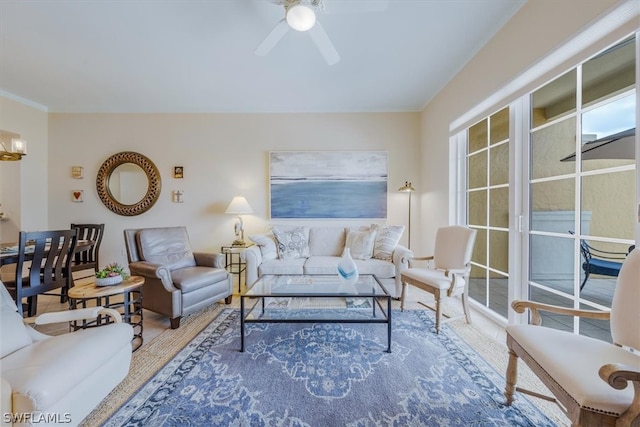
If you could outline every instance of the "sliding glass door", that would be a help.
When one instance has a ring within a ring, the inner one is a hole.
[[[635,74],[635,39],[630,37],[539,89],[531,95],[530,167],[529,190],[530,195],[529,216],[529,291],[531,300],[576,308],[610,308],[615,283],[615,272],[634,240],[636,211],[635,130],[636,107]],[[608,322],[587,320],[563,316],[544,315],[545,325],[610,340]],[[597,256],[594,250],[599,250],[603,268],[597,269],[590,265],[589,256]]]
[[[574,308],[602,309],[610,307],[616,278],[616,270],[635,241],[637,209],[635,138],[636,116],[636,44],[634,36],[620,42],[526,95],[520,100],[481,119],[464,131],[466,181],[464,191],[466,212],[458,216],[478,232],[473,256],[469,295],[475,303],[496,317],[508,318],[512,296],[519,295],[536,301]],[[545,325],[610,341],[608,322],[580,319],[569,316],[542,315]],[[589,256],[596,257],[598,250],[608,268],[597,268],[589,263]],[[522,183],[513,182],[515,176],[522,176]],[[514,196],[521,204],[508,203]],[[510,268],[518,272],[518,277],[509,274]],[[513,128],[525,129],[517,134]],[[514,117],[523,118],[515,124]]]

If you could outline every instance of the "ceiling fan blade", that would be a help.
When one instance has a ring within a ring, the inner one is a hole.
[[[350,14],[357,13],[380,12],[387,10],[389,5],[389,0],[367,0],[369,1],[361,0],[322,0],[321,5],[323,12],[329,14]]]
[[[282,19],[272,30],[268,35],[256,49],[255,52],[256,55],[263,56],[267,55],[284,36],[288,32],[290,28],[285,19]]]
[[[333,65],[340,61],[340,57],[334,46],[328,36],[324,29],[318,21],[314,26],[309,32],[312,39],[329,65]]]

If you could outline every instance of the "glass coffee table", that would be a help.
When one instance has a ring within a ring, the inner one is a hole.
[[[241,315],[241,353],[245,349],[245,323],[387,323],[387,352],[391,353],[391,296],[381,284],[375,275],[360,275],[356,283],[347,285],[336,275],[263,275],[240,297]],[[251,307],[246,306],[254,301]]]

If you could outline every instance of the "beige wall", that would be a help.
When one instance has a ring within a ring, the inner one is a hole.
[[[234,217],[223,213],[234,195],[244,194],[256,213],[244,216],[246,235],[262,232],[268,220],[268,152],[280,150],[379,150],[389,152],[389,167],[388,224],[407,224],[407,195],[395,191],[406,181],[417,177],[420,114],[416,113],[357,114],[123,114],[49,114],[50,155],[49,160],[49,228],[66,227],[72,222],[104,222],[106,226],[101,255],[101,264],[114,261],[125,262],[123,228],[187,225],[194,248],[205,250],[217,250],[234,239],[233,227]],[[95,186],[96,175],[101,163],[114,153],[126,150],[136,151],[149,157],[159,169],[162,181],[162,191],[159,199],[149,212],[134,217],[119,216],[106,209],[99,200]],[[72,179],[71,166],[84,166],[84,179]],[[84,190],[84,203],[71,202],[71,190]],[[172,190],[184,190],[184,203],[171,203]],[[184,179],[173,179],[173,166],[184,166]]]
[[[449,128],[450,124],[530,68],[546,55],[570,39],[618,2],[611,0],[529,0],[514,16],[443,89],[423,110],[421,132],[421,174],[417,189],[421,197],[421,209],[422,239],[414,245],[427,253],[431,252],[436,228],[449,224]],[[495,106],[495,110],[484,113],[489,114],[501,108],[504,104]]]
[[[27,230],[47,229],[48,195],[47,172],[48,140],[48,113],[42,108],[37,108],[15,100],[0,96],[0,129],[6,131],[18,134],[27,141],[28,155],[20,161],[14,162],[0,162],[0,209],[10,220],[0,222],[0,241],[17,240],[17,233],[20,229]]]

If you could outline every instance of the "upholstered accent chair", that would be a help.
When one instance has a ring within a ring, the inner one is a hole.
[[[519,325],[509,325],[506,330],[509,353],[505,393],[507,404],[512,405],[515,391],[541,396],[527,390],[516,387],[518,358],[522,359],[556,397],[545,397],[559,404],[565,411],[573,426],[640,426],[640,295],[640,249],[634,249],[626,258],[619,273],[610,311],[580,310],[528,301],[514,301],[511,306],[518,314],[530,310],[531,324]],[[610,319],[612,343],[569,332],[541,326],[540,311],[604,320]]]
[[[124,235],[130,271],[132,275],[145,277],[143,288],[143,308],[168,316],[172,329],[178,328],[182,317],[202,309],[223,299],[229,305],[232,300],[232,275],[226,271],[224,255],[216,253],[194,252],[192,251],[186,227],[178,226],[124,230]]]
[[[45,313],[33,319],[23,319],[15,303],[0,281],[0,369],[2,425],[32,425],[24,416],[51,415],[59,417],[60,423],[34,422],[33,425],[78,425],[128,374],[132,355],[133,328],[128,324],[121,322],[121,316],[117,311],[100,307]],[[115,323],[54,336],[45,335],[27,324],[27,320],[32,321],[36,326],[53,323],[62,323],[77,320],[94,319],[98,316],[110,316]],[[23,421],[13,424],[8,420],[12,416]]]
[[[407,285],[415,286],[434,295],[436,318],[436,333],[439,333],[441,324],[456,318],[445,316],[448,320],[442,321],[441,298],[445,295],[449,297],[461,295],[463,310],[467,322],[471,323],[468,305],[468,284],[471,265],[471,259],[476,236],[476,230],[463,226],[454,225],[437,229],[434,255],[425,257],[414,257],[409,259],[409,268],[401,273],[402,288],[401,299],[401,307],[403,311]],[[416,266],[416,261],[428,261],[427,267],[420,267]],[[428,308],[433,308],[423,303]]]

